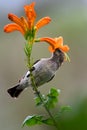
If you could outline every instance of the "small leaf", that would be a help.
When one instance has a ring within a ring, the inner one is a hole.
[[[62,106],[60,109],[60,111],[61,113],[71,111],[71,107],[69,106]]]
[[[66,112],[67,112],[71,111],[71,107],[69,106],[61,106],[61,107],[59,111],[55,116],[55,118],[60,118],[62,115],[63,114]]]
[[[50,125],[54,125],[54,123],[52,119],[50,118],[46,119],[42,121],[44,124]]]
[[[30,57],[32,49],[32,44],[28,43],[26,43],[24,49],[25,53],[27,57]]]
[[[48,95],[47,96],[46,100],[45,103],[46,101],[46,106],[50,109],[55,107],[55,106],[58,101],[59,91],[57,89],[51,88]]]
[[[42,103],[39,97],[35,97],[35,102],[37,107],[38,106],[42,105]]]
[[[27,116],[23,122],[23,126],[27,125],[25,126],[31,126],[35,125],[42,124],[42,120],[43,116],[39,115],[34,115],[32,116]]]
[[[40,98],[37,96],[33,99],[35,99],[36,106],[44,105]],[[42,98],[45,103],[46,98],[45,95],[41,95]]]
[[[51,88],[49,94],[48,95],[52,97],[53,95],[53,97],[57,97],[59,94],[57,89]]]

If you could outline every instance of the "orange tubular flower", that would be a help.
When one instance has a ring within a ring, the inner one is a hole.
[[[5,26],[4,27],[4,32],[8,33],[18,30],[16,31],[20,31],[25,37],[26,39],[29,35],[34,37],[35,36],[35,32],[39,30],[38,29],[47,24],[51,21],[51,18],[49,17],[45,17],[39,20],[36,24],[35,26],[34,24],[36,17],[36,13],[34,9],[35,3],[35,2],[30,3],[32,4],[26,5],[24,6],[25,14],[26,14],[26,18],[22,17],[20,18],[17,16],[13,14],[12,13],[8,14],[8,18],[13,22],[15,22],[10,24],[9,24]]]
[[[69,47],[67,45],[63,45],[63,38],[62,37],[54,38],[46,37],[42,37],[44,38],[40,38],[41,43],[43,41],[50,43],[48,44],[50,44],[49,49],[51,52],[54,52],[56,48],[57,50],[58,48],[64,52],[68,52],[69,51]]]

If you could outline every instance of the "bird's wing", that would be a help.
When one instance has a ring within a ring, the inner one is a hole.
[[[54,77],[56,75],[54,74],[47,82],[51,81]]]
[[[35,66],[33,66],[41,60],[39,59],[40,60],[36,60],[33,64],[31,69],[28,70],[31,71],[31,72],[35,70]]]

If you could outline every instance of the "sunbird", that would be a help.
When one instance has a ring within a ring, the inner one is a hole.
[[[52,54],[50,58],[43,58],[39,60],[36,61],[33,65],[30,71],[29,69],[27,72],[21,79],[18,83],[18,84],[11,88],[6,91],[10,94],[11,97],[16,98],[17,98],[24,89],[30,87],[30,86],[32,87],[31,77],[30,76],[30,72],[32,73],[35,83],[36,86],[38,87],[50,81],[54,78],[56,72],[59,68],[63,62],[65,58],[65,55],[63,51],[57,48],[53,53],[52,51]]]

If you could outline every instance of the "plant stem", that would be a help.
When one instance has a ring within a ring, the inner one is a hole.
[[[39,98],[43,105],[45,109],[49,115],[51,119],[52,119],[54,124],[57,129],[58,130],[58,125],[56,121],[48,108],[45,102],[44,101],[43,97],[40,91],[39,92],[37,88],[38,88],[36,85],[32,72],[30,70],[30,75],[33,89],[35,92],[35,93]]]
[[[32,69],[31,56],[32,49],[33,43],[32,39],[31,41],[28,41],[27,43],[27,47],[26,45],[25,51],[27,58],[28,67],[30,71],[30,76],[33,89],[34,90],[36,95],[38,96],[44,107],[47,112],[52,120],[53,120],[54,125],[57,129],[58,130],[58,125],[56,121],[50,111],[45,102],[41,93],[40,94],[40,90],[39,92],[37,88],[39,87],[37,86],[36,85],[35,80],[31,70]]]

